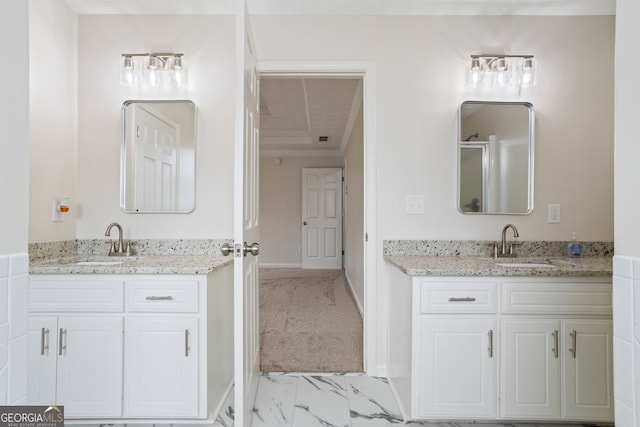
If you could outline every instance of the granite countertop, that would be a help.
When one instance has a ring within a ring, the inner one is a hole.
[[[455,256],[387,255],[384,259],[410,276],[473,276],[500,277],[504,276],[521,277],[610,277],[612,273],[612,257],[595,257],[569,258],[565,257],[505,258],[495,258],[476,256]],[[551,267],[537,267],[533,266],[519,267],[500,266],[495,263],[550,263]]]
[[[31,261],[29,268],[29,274],[206,274],[220,269],[233,263],[233,257],[201,255],[178,256],[172,255],[161,255],[159,256],[133,256],[129,257],[105,256],[79,256],[50,258],[38,261]],[[79,264],[79,262],[87,262],[90,264]],[[115,262],[122,262],[119,264],[112,264]]]

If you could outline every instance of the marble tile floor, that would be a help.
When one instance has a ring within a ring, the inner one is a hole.
[[[512,423],[488,423],[476,424],[472,422],[458,423],[413,423],[403,424],[398,407],[387,380],[383,378],[371,377],[362,374],[330,375],[265,373],[259,379],[257,394],[251,427],[381,427],[399,425],[433,427],[468,427],[474,425],[478,427],[577,427],[583,424],[537,424],[524,422]]]

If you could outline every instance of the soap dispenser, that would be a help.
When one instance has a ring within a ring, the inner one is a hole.
[[[581,256],[582,247],[580,243],[577,242],[576,237],[576,233],[572,231],[571,236],[571,240],[568,244],[566,253],[569,258],[576,258]]]

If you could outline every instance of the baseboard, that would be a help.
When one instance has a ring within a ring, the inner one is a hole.
[[[346,269],[343,271],[345,272],[345,276],[350,292],[351,296],[355,303],[362,319],[364,319],[364,316],[363,307],[356,295],[352,284]]]
[[[302,268],[301,264],[290,264],[270,263],[260,263],[259,266],[261,268],[281,268],[294,269],[298,269]]]

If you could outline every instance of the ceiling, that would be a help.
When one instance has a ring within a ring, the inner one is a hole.
[[[362,99],[362,83],[360,79],[346,78],[313,78],[262,76],[261,84],[261,154],[270,156],[339,155],[343,153]],[[246,0],[249,12],[254,15],[477,15],[553,15],[560,16],[583,15],[615,15],[615,0],[321,0]],[[61,0],[78,14],[234,14],[236,0]]]
[[[355,120],[362,102],[362,80],[357,78],[286,77],[274,77],[262,76],[260,82],[260,135],[261,154],[266,155],[282,156],[311,155],[342,155],[347,144]]]
[[[249,12],[255,15],[297,15],[316,14],[333,15],[337,14],[360,15],[545,15],[615,15],[615,0],[322,0],[246,0]],[[79,14],[234,14],[236,0],[61,0]]]

